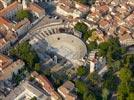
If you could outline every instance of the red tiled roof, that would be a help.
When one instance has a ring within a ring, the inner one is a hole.
[[[32,11],[39,13],[44,13],[44,9],[42,8],[38,5],[34,3],[30,3],[29,5],[29,9]]]
[[[90,8],[86,5],[76,2],[75,5],[76,3],[76,8],[83,12],[87,12],[89,9]]]
[[[59,93],[61,93],[61,94],[65,99],[66,100],[74,100],[78,97],[70,92],[74,89],[74,84],[72,82],[68,81],[66,81],[63,85],[58,88]]]
[[[12,24],[10,21],[2,17],[0,17],[0,25],[5,25],[10,28]]]
[[[133,26],[134,24],[134,12],[125,19],[129,25]]]
[[[5,8],[1,10],[0,11],[0,16],[3,16],[8,12],[15,9],[16,7],[17,9],[18,3],[16,0],[15,2],[14,2]]]
[[[101,27],[105,27],[109,25],[109,21],[105,19],[101,19],[99,22],[99,24]]]
[[[109,9],[108,5],[102,5],[103,6],[100,6],[99,10],[101,13],[105,13],[110,10]]]
[[[54,98],[56,99],[54,100],[61,100],[59,99],[60,97],[56,91],[54,89],[52,85],[48,79],[44,76],[40,75],[36,72],[35,71],[30,75],[34,77],[35,77],[36,80],[41,84],[43,89],[47,92]]]
[[[0,55],[0,68],[3,70],[4,69],[13,62],[11,59],[6,56],[2,55]],[[0,39],[0,45],[3,41],[3,39]]]

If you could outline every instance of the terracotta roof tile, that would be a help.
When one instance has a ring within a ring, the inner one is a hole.
[[[109,11],[109,9],[108,5],[103,5],[99,7],[99,11],[102,13],[107,13],[105,12]]]
[[[41,14],[46,12],[45,11],[43,8],[38,5],[34,3],[30,3],[29,5],[29,9],[32,11],[33,11]]]
[[[104,28],[105,28],[110,25],[109,21],[105,19],[102,19],[99,21],[99,25]]]
[[[12,25],[12,23],[8,20],[2,17],[0,17],[0,25],[5,25],[10,28]]]
[[[78,97],[70,92],[74,89],[74,84],[72,82],[68,81],[66,81],[63,85],[58,88],[59,93],[63,93],[61,94],[65,96],[62,96],[67,100],[74,100]]]
[[[48,79],[44,76],[40,75],[36,72],[34,71],[31,75],[33,78],[34,76],[36,80],[41,84],[43,89],[47,92],[49,93],[47,94],[49,94],[56,100],[60,100],[60,96],[59,95],[54,89],[52,85]]]
[[[21,69],[21,67],[23,67],[24,62],[22,60],[18,59],[17,61],[13,62],[4,69],[2,73],[0,73],[0,80],[5,80],[11,77],[12,77],[13,72],[19,69]]]
[[[0,69],[3,70],[4,69],[13,62],[10,58],[4,55],[0,55]],[[2,40],[1,38],[0,41],[0,45],[2,41]]]
[[[8,6],[6,6],[8,7],[1,10],[0,11],[0,16],[3,16],[10,11],[13,10],[19,6],[17,5],[19,5],[17,1],[14,2]]]

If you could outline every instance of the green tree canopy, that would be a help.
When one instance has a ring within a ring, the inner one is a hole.
[[[94,72],[88,75],[88,79],[95,85],[99,84],[101,81],[101,77],[97,74],[99,73]]]
[[[30,12],[26,10],[21,10],[17,12],[16,16],[19,21],[24,19],[25,18],[31,19],[30,18]]]
[[[129,93],[128,98],[127,96],[127,100],[134,100],[134,91],[133,93]]]
[[[88,88],[86,84],[86,83],[83,82],[79,80],[78,79],[75,83],[77,89],[80,94],[82,94],[86,92],[88,92]]]
[[[74,27],[77,31],[79,31],[83,33],[86,33],[88,29],[88,26],[82,22],[78,22]]]
[[[89,30],[87,25],[86,24],[82,22],[78,22],[74,27],[74,29],[82,33],[82,37],[85,41],[92,35],[92,31]]]
[[[126,67],[125,67],[121,68],[121,70],[119,72],[119,77],[123,83],[124,82],[130,81],[131,77],[132,77],[132,73],[130,69]]]
[[[83,100],[96,100],[96,98],[93,92],[91,91],[87,91],[89,92],[85,92],[83,96]]]
[[[102,96],[103,100],[108,100],[108,95],[109,97],[110,91],[108,89],[104,88],[102,91]]]
[[[31,46],[28,42],[24,42],[20,44],[19,44],[14,48],[13,48],[10,50],[10,54],[15,57],[22,59],[24,62],[25,60],[26,65],[28,68],[29,69],[33,70],[33,69],[35,65],[35,62],[36,64],[39,60],[39,59],[35,51],[33,50],[31,50]]]
[[[110,51],[111,53],[111,57],[114,59],[116,59],[121,56],[122,53],[124,53],[124,50],[122,50],[120,43],[118,38],[110,38],[108,41],[104,42],[99,45],[100,53],[102,56],[106,56],[108,54],[106,53]]]
[[[114,71],[115,71],[119,70],[121,65],[121,61],[119,60],[114,61],[111,65],[111,68],[112,66]]]
[[[126,67],[126,66],[122,68],[121,68],[119,72],[119,77],[121,81],[118,87],[118,92],[117,90],[118,95],[118,99],[121,100],[122,97],[124,99],[129,98],[127,99],[131,98],[131,95],[128,94],[133,93],[134,88],[132,87],[134,86],[133,83],[134,83],[132,79],[133,79],[132,72],[129,68],[130,67]]]
[[[36,99],[38,98],[34,97],[29,100],[38,100]]]
[[[131,86],[127,84],[130,82],[121,82],[118,87],[117,95],[118,93],[117,99],[120,100],[127,100],[125,99],[130,100],[134,100],[132,99],[134,96],[133,91],[130,90]]]
[[[105,56],[106,56],[108,49],[110,45],[109,42],[104,42],[100,44],[99,45],[99,51],[100,55]]]
[[[114,65],[112,64],[118,60],[121,60],[123,55],[126,53],[126,49],[122,47],[121,46],[118,38],[111,38],[107,41],[102,43],[100,43],[98,47],[99,51],[99,55],[102,56],[106,57],[108,66],[110,66],[110,67]],[[115,70],[117,69],[116,67]]]
[[[87,71],[85,67],[84,66],[80,66],[77,70],[77,75],[81,76],[86,75]]]
[[[91,51],[95,49],[97,49],[98,46],[96,41],[91,41],[87,46],[88,50]]]
[[[35,70],[35,71],[39,72],[41,69],[41,65],[38,63],[36,63],[34,68]]]
[[[124,62],[123,60],[124,64],[126,64],[126,66],[133,64],[134,64],[134,54],[125,54],[127,55],[123,56],[124,58]]]

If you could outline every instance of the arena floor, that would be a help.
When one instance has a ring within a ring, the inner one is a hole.
[[[54,52],[70,60],[78,60],[83,58],[87,52],[87,50],[86,46],[82,40],[72,35],[61,33],[63,34],[59,33],[61,34],[53,34],[49,36],[48,35],[45,39],[48,44],[47,50],[51,52]]]

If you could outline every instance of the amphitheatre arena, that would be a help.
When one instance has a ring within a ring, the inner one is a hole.
[[[47,50],[48,49],[50,51],[54,52],[68,59],[69,60],[78,60],[83,58],[87,52],[85,44],[78,38],[72,35],[67,34],[63,33],[61,34],[54,34],[47,37],[45,39],[48,44]]]
[[[80,37],[74,34],[78,32],[74,32],[74,30],[67,25],[59,24],[55,24],[53,25],[47,26],[43,26],[36,28],[32,31],[31,32],[32,35],[30,35],[30,43],[35,50],[39,56],[44,61],[48,62],[48,60],[51,61],[51,60],[56,61],[57,62],[60,57],[67,59],[69,61],[76,63],[76,62],[78,63],[84,58],[87,53],[87,49],[85,43],[79,38]],[[55,56],[54,58],[55,55],[57,60],[54,60]],[[50,60],[48,59],[52,59]]]

